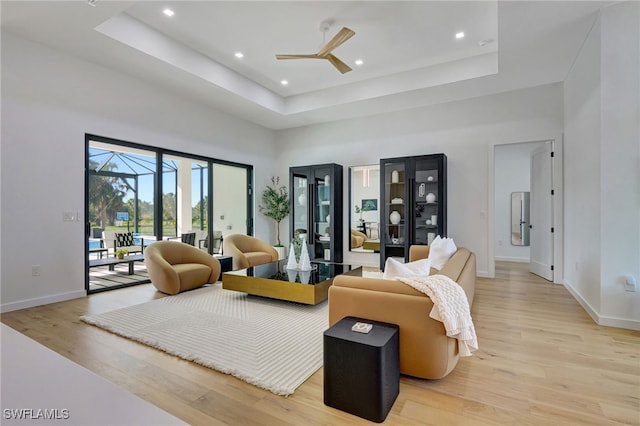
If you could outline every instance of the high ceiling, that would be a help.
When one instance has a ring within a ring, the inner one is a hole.
[[[297,1],[293,2],[275,1],[126,1],[91,0],[57,2],[1,1],[2,30],[70,53],[95,63],[138,77],[215,108],[273,129],[280,129],[387,112],[563,81],[597,16],[598,9],[612,2],[580,1],[497,1]],[[333,54],[354,69],[346,74],[339,73],[328,61],[314,59],[276,60],[275,55],[316,53],[344,26],[355,31],[356,35],[334,50]],[[175,13],[170,17],[162,13],[167,7]],[[464,38],[455,38],[458,32],[464,32]],[[236,52],[243,52],[244,58],[236,58]]]

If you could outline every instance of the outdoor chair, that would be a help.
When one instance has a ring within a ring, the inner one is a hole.
[[[141,237],[134,237],[131,232],[103,231],[102,235],[104,246],[107,250],[107,254],[115,255],[115,251],[119,249],[127,250],[128,254],[137,253],[143,253],[144,249],[144,239]]]

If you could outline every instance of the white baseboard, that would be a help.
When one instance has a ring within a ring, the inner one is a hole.
[[[602,316],[573,288],[570,283],[565,280],[563,280],[562,284],[584,309],[591,318],[599,325],[611,327],[635,330],[640,330],[640,321],[618,318]]]
[[[522,263],[530,263],[530,259],[528,258],[511,257],[503,256],[496,256],[494,257],[495,261],[504,261]]]
[[[477,269],[476,274],[477,277],[488,278],[492,278],[489,275],[488,271],[478,271]]]
[[[85,290],[78,290],[70,292],[62,293],[35,298],[0,304],[0,313],[10,312],[12,311],[29,308],[36,306],[45,305],[79,298],[86,297],[87,295]]]

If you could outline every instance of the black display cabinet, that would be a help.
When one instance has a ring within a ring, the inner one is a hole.
[[[382,159],[380,163],[381,169],[381,223],[380,237],[381,241],[380,258],[380,267],[384,268],[387,257],[397,257],[408,261],[409,247],[416,244],[423,245],[429,244],[438,234],[442,237],[447,236],[447,159],[445,154],[433,154],[431,155]]]
[[[311,259],[322,260],[339,263],[343,261],[343,218],[342,213],[343,191],[343,169],[341,165],[332,163],[317,165],[290,167],[290,196],[291,200],[290,235],[292,239],[297,237],[301,234],[306,235],[306,240],[309,246],[309,254]]]

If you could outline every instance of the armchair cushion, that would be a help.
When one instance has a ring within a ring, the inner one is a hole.
[[[116,240],[116,247],[126,247],[133,246],[133,236],[131,232],[126,232],[128,233],[117,233],[115,234]]]

